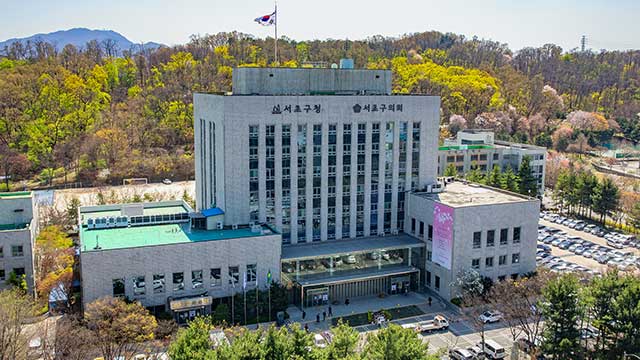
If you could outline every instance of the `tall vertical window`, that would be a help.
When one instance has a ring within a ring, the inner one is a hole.
[[[265,187],[266,197],[266,207],[265,205],[266,222],[272,225],[275,225],[275,151],[275,125],[266,125],[266,132],[265,144],[266,154],[265,162],[266,178]]]
[[[291,225],[291,179],[290,175],[291,169],[291,125],[282,125],[282,135],[281,140],[282,152],[282,238],[284,243],[290,243],[291,233],[290,235]]]
[[[182,272],[172,273],[173,287],[173,291],[180,291],[184,290],[184,273]]]
[[[297,181],[298,193],[298,242],[306,242],[306,169],[307,157],[306,153],[307,141],[307,125],[298,125],[297,141],[298,177]]]
[[[486,246],[489,247],[493,247],[495,244],[495,230],[488,230],[487,233]]]
[[[378,224],[378,216],[379,176],[380,154],[380,123],[372,123],[371,164],[371,173],[370,218],[370,232],[373,236],[377,234]]]
[[[481,248],[481,232],[478,231],[473,233],[473,247],[474,249],[478,249]]]
[[[242,285],[238,282],[240,281],[239,268],[238,266],[229,266],[228,270],[229,280],[229,284],[233,286],[237,286]]]
[[[145,276],[136,276],[132,278],[133,286],[133,290],[134,296],[144,296],[146,291],[144,290],[146,289]]]
[[[336,227],[335,229],[336,219],[336,167],[337,161],[336,157],[337,135],[337,124],[329,124],[328,131],[328,168],[327,189],[328,195],[327,204],[327,211],[328,215],[327,220],[327,235],[328,239],[335,239]]]
[[[507,245],[508,243],[508,229],[506,228],[500,230],[500,245]]]
[[[365,160],[366,138],[366,123],[359,123],[357,133],[357,162],[356,166],[357,170],[356,203],[356,236],[364,236],[364,177]]]
[[[252,283],[256,282],[257,276],[257,264],[250,264],[246,265],[246,282],[248,283]]]
[[[191,272],[192,286],[193,289],[199,289],[203,287],[203,270],[195,270]]]
[[[385,168],[384,193],[384,233],[390,233],[391,229],[392,199],[392,193],[394,190],[392,186],[393,171],[394,165],[393,161],[394,127],[394,123],[390,122],[387,122],[384,140],[385,142],[384,149],[385,163],[384,170]]]
[[[351,140],[352,128],[351,124],[343,124],[343,173],[342,184],[343,188],[342,195],[342,237],[347,239],[350,235],[350,216],[351,178],[351,155],[352,147]]]
[[[322,124],[313,124],[313,175],[312,182],[313,180],[312,218],[313,226],[312,230],[313,236],[313,241],[319,241],[321,236],[320,230],[321,224],[321,188],[322,150]]]
[[[258,221],[259,209],[259,171],[258,148],[259,127],[257,125],[249,126],[249,199],[250,221]]]
[[[412,140],[412,160],[411,173],[412,189],[416,189],[418,187],[419,175],[420,153],[420,132],[421,128],[420,126],[420,122],[414,122],[412,132],[413,139]]]
[[[217,287],[222,285],[221,270],[220,268],[211,268],[210,271],[210,281],[211,287]]]
[[[514,227],[513,232],[513,244],[520,243],[521,233],[521,227]]]
[[[401,122],[399,125],[399,140],[398,144],[399,152],[398,169],[399,173],[398,178],[398,200],[397,209],[398,229],[402,230],[404,229],[405,205],[406,178],[407,170],[407,148],[408,126],[408,122]]]
[[[153,292],[156,293],[164,293],[165,291],[165,275],[163,274],[154,274],[153,277]]]

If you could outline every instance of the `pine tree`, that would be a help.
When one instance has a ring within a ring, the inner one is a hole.
[[[498,188],[502,187],[501,186],[501,171],[499,166],[498,165],[494,165],[493,169],[491,171],[488,176],[487,181],[487,185]]]
[[[620,195],[618,187],[613,182],[610,178],[605,178],[602,182],[598,183],[593,192],[591,199],[593,203],[593,210],[601,215],[600,221],[604,226],[607,216],[610,216],[613,211],[618,208],[619,204]]]
[[[528,156],[524,156],[521,163],[520,167],[518,171],[518,190],[521,194],[536,197],[538,189],[537,180],[533,175],[531,165],[531,158]]]
[[[502,174],[501,181],[500,180],[501,186],[499,186],[503,189],[515,192],[519,191],[518,190],[518,178],[511,167],[508,167],[506,171]]]
[[[551,355],[553,359],[572,359],[577,358],[577,352],[579,349],[579,339],[580,333],[577,325],[581,315],[581,302],[579,294],[579,284],[577,278],[572,275],[565,275],[551,281],[543,291],[544,301],[541,302],[542,310],[545,319],[544,342],[544,350],[546,355]]]

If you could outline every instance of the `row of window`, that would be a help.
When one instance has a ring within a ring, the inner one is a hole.
[[[23,257],[24,255],[24,249],[23,245],[11,245],[11,256],[14,257]],[[4,247],[0,245],[0,258],[4,258]]]
[[[133,295],[137,297],[145,296],[148,291],[158,294],[167,292],[166,276],[163,272],[152,276],[152,288],[147,288],[147,279],[145,275],[138,275],[131,278],[133,291]],[[248,264],[244,273],[244,278],[241,284],[240,271],[239,266],[228,266],[228,284],[234,287],[241,287],[246,283],[252,285],[256,284],[257,276],[257,264]],[[172,292],[180,292],[185,290],[185,272],[175,272],[170,274],[171,286]],[[204,270],[191,270],[191,289],[194,290],[205,288],[204,280],[205,276]],[[222,273],[221,268],[211,268],[209,271],[209,287],[214,288],[222,287]],[[113,297],[125,296],[125,278],[118,278],[112,280]]]
[[[425,233],[424,231],[425,227],[425,223],[423,221],[419,221],[419,230],[417,234],[418,238],[424,238]],[[427,240],[432,241],[433,233],[433,228],[431,224],[428,224],[427,229],[428,227],[427,234]],[[411,234],[416,235],[416,227],[417,221],[414,217],[411,220]]]
[[[486,241],[485,243],[486,247],[494,247],[496,239],[496,230],[486,230]],[[499,243],[501,246],[508,245],[509,241],[509,228],[501,228],[499,235]],[[473,241],[472,243],[473,249],[480,249],[482,246],[482,234],[481,230],[473,233]],[[514,227],[512,234],[512,244],[519,244],[521,240],[521,227]]]
[[[494,257],[485,257],[485,269],[488,269],[494,267]],[[515,265],[520,263],[520,253],[512,253],[511,256],[511,265]],[[506,255],[498,255],[498,265],[503,266],[507,265],[508,256]],[[480,263],[481,259],[479,258],[472,259],[471,267],[474,269],[480,269]]]

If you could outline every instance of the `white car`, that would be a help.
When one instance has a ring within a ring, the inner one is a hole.
[[[487,311],[480,315],[479,319],[484,323],[494,323],[499,321],[503,318],[503,314],[498,311],[495,310],[491,311]]]
[[[355,264],[357,262],[355,256],[353,255],[346,255],[345,258],[344,262],[347,264]]]
[[[476,356],[470,351],[466,349],[458,348],[454,348],[456,349],[451,349],[449,352],[449,358],[453,360],[471,360],[476,359]]]
[[[168,185],[172,184],[172,181],[170,179],[166,178],[162,180],[162,183],[166,185]]]
[[[315,335],[314,333],[314,345],[319,348],[326,348],[327,346],[327,342],[325,338],[320,334],[316,333]]]

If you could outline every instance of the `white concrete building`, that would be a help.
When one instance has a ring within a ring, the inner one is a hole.
[[[0,193],[0,290],[7,288],[6,281],[12,272],[19,276],[24,275],[26,280],[29,292],[34,292],[34,245],[38,230],[37,212],[31,192],[15,192],[13,193]]]
[[[408,217],[405,223],[405,232],[424,240],[427,248],[424,285],[447,300],[457,296],[456,290],[450,286],[462,270],[475,269],[482,275],[496,281],[525,274],[535,270],[536,262],[537,227],[539,210],[539,200],[513,193],[480,185],[455,181],[447,184],[443,192],[435,193],[412,192],[408,198]],[[444,207],[452,217],[451,221],[450,242],[439,243],[437,236],[437,206]]]
[[[445,139],[443,146],[439,146],[438,157],[438,176],[443,176],[447,166],[453,164],[460,175],[469,172],[475,164],[482,172],[490,172],[496,164],[503,172],[510,166],[516,173],[525,156],[530,156],[532,173],[537,180],[539,196],[544,192],[544,184],[546,161],[546,148],[527,144],[521,144],[495,140],[493,131],[466,129],[458,132],[455,139]]]
[[[179,322],[210,312],[213,299],[222,298],[241,292],[246,278],[247,290],[254,289],[259,280],[263,287],[270,271],[275,282],[280,280],[280,235],[263,226],[250,227],[244,226],[207,230],[201,220],[210,215],[194,214],[192,209],[182,201],[167,201],[155,203],[90,206],[80,208],[80,258],[84,306],[103,296],[125,297],[137,301],[158,313],[170,309]]]

